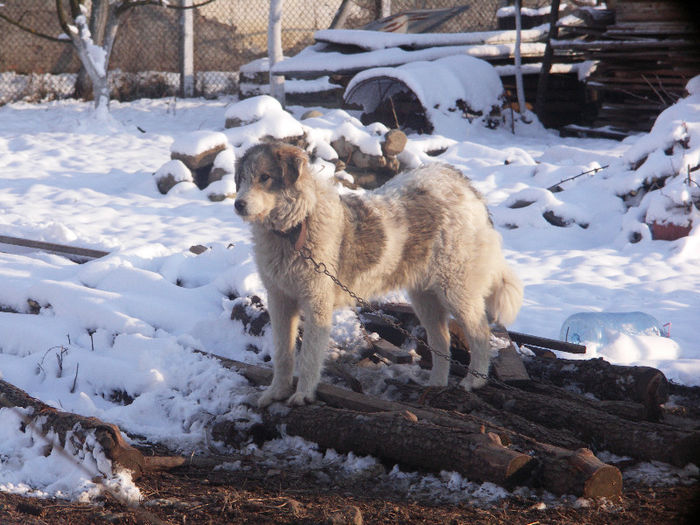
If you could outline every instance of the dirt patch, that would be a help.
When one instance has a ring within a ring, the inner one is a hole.
[[[386,523],[505,524],[518,523],[561,524],[566,523],[609,524],[671,523],[678,524],[690,523],[693,515],[697,517],[700,485],[658,488],[628,487],[619,502],[601,501],[542,503],[542,498],[512,496],[486,508],[475,507],[468,502],[457,504],[438,504],[425,498],[410,497],[386,484],[378,484],[371,478],[359,480],[315,476],[307,470],[259,468],[246,456],[224,456],[209,460],[209,464],[191,464],[166,472],[148,474],[137,482],[144,499],[140,508],[127,508],[109,496],[94,504],[69,503],[54,499],[38,499],[0,493],[0,522],[6,524],[74,524],[209,523],[275,523],[279,524]],[[216,463],[240,462],[238,469],[216,468]]]

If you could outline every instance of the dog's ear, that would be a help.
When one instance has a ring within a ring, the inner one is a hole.
[[[305,167],[308,160],[307,154],[301,149],[287,144],[283,144],[278,147],[275,152],[282,174],[282,176],[286,186],[292,186],[300,176]]]

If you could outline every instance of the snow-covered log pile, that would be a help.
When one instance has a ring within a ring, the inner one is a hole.
[[[620,0],[608,4],[612,10],[586,8],[578,22],[569,17],[559,21],[575,39],[560,39],[553,43],[557,53],[575,53],[587,60],[595,61],[596,66],[586,80],[590,100],[596,101],[598,108],[593,127],[607,127],[627,133],[650,130],[658,114],[683,96],[683,88],[687,81],[700,71],[700,45],[692,18],[680,2],[668,2],[657,0]]]
[[[373,394],[391,391],[394,402],[363,394],[361,384],[349,373],[338,366],[328,372],[345,388],[321,383],[318,394],[324,405],[294,408],[266,413],[254,433],[274,437],[282,426],[287,434],[297,435],[338,451],[372,455],[387,461],[425,470],[453,469],[470,478],[493,482],[508,487],[517,484],[544,488],[556,494],[574,494],[586,497],[619,497],[623,479],[615,463],[638,460],[667,462],[682,467],[700,461],[700,422],[697,418],[697,393],[670,384],[659,370],[649,367],[613,366],[601,359],[578,361],[536,357],[527,346],[521,346],[514,358],[525,362],[524,377],[509,381],[508,389],[498,381],[470,394],[458,387],[425,390],[416,384],[387,380],[372,387]],[[388,363],[410,363],[415,353],[387,354],[388,339],[399,345],[416,346],[389,324],[378,322],[376,314],[359,315],[368,334],[360,368],[380,368]],[[258,337],[265,332],[268,318],[259,299],[241,301],[234,318],[243,323],[247,334]],[[402,326],[420,336],[422,331],[409,305],[384,304],[377,307]],[[222,364],[237,370],[255,385],[267,385],[271,378],[271,370],[221,358]],[[217,439],[234,445],[241,441],[240,429],[223,421],[212,430]],[[458,331],[451,331],[453,357],[466,365],[470,359]],[[506,332],[496,330],[492,342],[495,351],[513,349]],[[492,374],[501,378],[503,364],[495,359]],[[670,389],[674,389],[674,405],[665,408]],[[599,457],[590,448],[608,451]],[[466,369],[452,366],[452,374]],[[260,351],[253,344],[249,350]]]
[[[408,136],[398,129],[391,129],[377,122],[366,126],[343,110],[330,110],[324,113],[315,110],[307,112],[298,120],[282,108],[277,100],[265,94],[241,101],[229,107],[225,114],[224,131],[195,131],[177,137],[171,146],[171,159],[163,164],[153,175],[159,191],[164,194],[177,187],[181,192],[194,186],[206,192],[209,199],[214,201],[235,196],[234,172],[236,152],[243,151],[258,141],[281,140],[308,150],[313,159],[322,159],[324,176],[335,176],[338,183],[353,188],[376,188],[404,168],[417,166],[422,150],[405,151]],[[426,142],[429,149],[444,150],[452,141],[441,139]]]
[[[211,200],[222,200],[235,192],[234,174],[235,168],[235,156],[228,145],[227,137],[222,132],[198,130],[184,134],[176,139],[171,146],[171,160],[167,162],[154,174],[159,191],[164,194],[171,190],[177,183],[188,182],[194,184],[201,189],[208,188],[208,195]]]
[[[698,122],[700,109],[700,77],[695,77],[685,86],[689,95],[659,115],[650,133],[642,138],[626,152],[623,160],[629,165],[629,172],[620,178],[618,194],[623,195],[629,207],[625,220],[625,224],[631,242],[637,242],[645,238],[672,240],[688,235],[692,228],[700,223],[700,126]]]

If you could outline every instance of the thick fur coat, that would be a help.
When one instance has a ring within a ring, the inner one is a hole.
[[[274,342],[274,380],[258,401],[261,407],[285,398],[292,406],[314,401],[329,338],[334,308],[351,304],[353,300],[327,276],[316,272],[310,262],[301,257],[296,248],[302,246],[360,297],[369,298],[396,289],[405,289],[427,334],[429,344],[443,355],[449,355],[449,315],[459,321],[468,340],[471,356],[470,369],[485,375],[489,367],[489,320],[507,324],[514,320],[522,303],[523,287],[502,256],[500,235],[494,229],[484,202],[461,173],[446,165],[435,164],[402,173],[377,190],[365,195],[340,195],[330,182],[318,179],[310,172],[305,151],[280,142],[253,146],[238,161],[236,173],[237,195],[235,206],[237,213],[251,224],[257,268],[267,290]],[[443,386],[448,382],[449,360],[434,355],[429,384]],[[294,392],[295,344],[300,312],[305,320],[303,341],[296,364],[299,379]],[[468,390],[485,384],[483,377],[469,373],[462,383]]]

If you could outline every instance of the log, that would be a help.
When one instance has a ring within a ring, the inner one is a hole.
[[[443,470],[456,471],[475,481],[488,481],[503,485],[511,485],[524,481],[535,464],[529,455],[504,447],[498,435],[490,433],[471,432],[463,429],[442,426],[420,419],[416,420],[404,411],[366,413],[317,405],[292,408],[285,414],[264,412],[265,426],[277,428],[283,425],[286,433],[299,436],[315,442],[324,448],[332,448],[340,452],[375,456],[383,460],[415,468],[438,472]]]
[[[372,341],[372,346],[376,354],[396,364],[409,364],[413,362],[413,358],[410,353],[402,350],[391,343],[381,338],[380,339]]]
[[[585,452],[568,450],[554,445],[539,442],[535,439],[496,425],[485,419],[466,414],[461,414],[374,398],[322,383],[317,390],[318,399],[330,405],[321,410],[317,407],[294,407],[278,422],[286,424],[287,431],[301,435],[326,447],[374,455],[420,468],[458,470],[457,460],[463,474],[472,479],[486,480],[486,475],[507,484],[528,474],[528,482],[559,494],[572,493],[586,497],[619,497],[622,489],[621,475],[616,467],[604,464],[592,455]],[[223,366],[235,369],[255,384],[270,384],[272,370],[201,352],[219,360]],[[461,389],[448,389],[461,392],[466,399],[485,406],[479,399]],[[441,466],[433,456],[448,457],[447,467]],[[520,451],[505,448],[502,443],[516,443]],[[424,457],[420,465],[416,464],[416,455]],[[577,449],[581,442],[571,442]],[[556,435],[558,431],[546,431],[551,435]],[[525,455],[535,461],[526,461]],[[471,472],[474,467],[480,472]],[[529,428],[537,426],[529,423]]]
[[[424,390],[417,386],[411,386],[405,385],[402,394],[402,401],[409,404],[420,402],[421,406],[435,408],[449,413],[451,417],[485,426],[486,430],[499,434],[504,443],[509,442],[514,443],[522,450],[531,450],[531,441],[546,443],[560,448],[572,450],[586,447],[586,443],[572,434],[568,429],[552,429],[528,420],[517,414],[498,409],[481,399],[474,393],[470,393],[459,387],[453,387]],[[520,438],[527,436],[525,440]]]
[[[575,401],[554,396],[551,391],[545,394],[517,389],[505,390],[488,385],[478,390],[478,395],[494,407],[517,414],[546,427],[555,429],[567,428],[586,443],[595,444],[597,449],[607,450],[619,455],[627,455],[644,460],[658,460],[678,466],[700,462],[700,430],[688,431],[676,429],[662,424],[645,421],[632,421],[593,407],[588,403]]]
[[[546,349],[578,354],[585,354],[586,350],[585,346],[567,342],[526,334],[512,331],[508,331],[508,334],[513,341],[520,345],[533,346]]]
[[[56,434],[61,448],[65,448],[67,435],[71,433],[70,439],[77,442],[82,446],[90,432],[94,432],[95,439],[101,446],[105,455],[112,463],[129,470],[135,480],[145,472],[174,468],[183,465],[186,459],[180,457],[152,456],[146,457],[138,450],[125,442],[120,430],[116,425],[104,422],[94,417],[87,417],[72,413],[57,410],[34,398],[19,388],[5,381],[0,379],[0,407],[11,408],[33,408],[32,415],[21,415],[25,426],[32,426],[44,435],[51,430]],[[56,442],[50,444],[56,447]]]
[[[573,387],[592,394],[601,400],[624,401],[633,401],[641,404],[648,410],[648,419],[659,420],[662,412],[661,405],[668,400],[669,384],[664,374],[656,368],[641,366],[627,366],[613,365],[601,358],[585,360],[544,359],[535,357],[525,361],[525,366],[531,376],[538,381],[562,387]]]
[[[622,475],[617,467],[603,463],[579,440],[574,437],[565,429],[550,429],[527,420],[517,415],[497,410],[470,393],[460,388],[439,389],[422,397],[428,406],[450,410],[452,417],[483,423],[486,431],[498,434],[504,443],[508,443],[519,450],[527,451],[538,460],[538,468],[533,474],[533,485],[543,487],[557,494],[578,494],[584,497],[599,497],[618,498],[622,492]],[[462,413],[466,405],[471,406],[471,413]]]
[[[543,487],[557,485],[560,494],[581,494],[589,498],[605,497],[610,498],[620,497],[622,490],[622,474],[618,468],[604,463],[596,457],[590,449],[584,448],[572,451],[544,444],[538,444],[539,457],[543,458],[544,463],[541,473]]]
[[[507,332],[504,327],[500,326],[492,327],[492,333],[500,342],[501,348],[499,348],[497,356],[493,359],[492,364],[493,373],[500,381],[514,384],[523,381],[531,380],[521,358],[509,337]]]
[[[65,447],[67,433],[72,432],[71,439],[84,443],[88,433],[93,431],[97,442],[101,445],[106,456],[113,462],[131,471],[135,478],[141,476],[146,469],[144,457],[139,451],[125,442],[118,427],[93,417],[86,417],[75,414],[57,410],[30,396],[26,392],[3,380],[0,380],[0,405],[9,408],[15,407],[24,408],[29,407],[33,409],[33,414],[26,416],[26,423],[31,424],[45,434],[49,431],[54,431],[58,437],[60,446]]]

